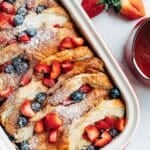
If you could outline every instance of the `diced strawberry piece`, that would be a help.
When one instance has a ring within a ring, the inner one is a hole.
[[[72,62],[68,60],[65,61],[64,60],[61,64],[63,74],[64,73],[68,72],[73,69],[74,66]]]
[[[123,131],[125,127],[125,118],[118,118],[118,119],[115,124],[115,128],[119,131]]]
[[[15,14],[15,9],[13,5],[7,2],[2,2],[0,5],[0,9],[4,12],[10,14]]]
[[[58,131],[56,130],[52,131],[51,131],[49,135],[49,141],[50,143],[54,143],[57,142],[58,135]]]
[[[18,39],[19,42],[27,43],[28,42],[31,40],[29,36],[26,34],[24,34],[18,37]]]
[[[38,134],[44,132],[44,124],[42,120],[40,120],[35,124],[34,131]]]
[[[97,147],[102,147],[109,143],[110,141],[111,143],[112,138],[110,134],[108,134],[110,133],[106,131],[104,132],[103,132],[100,139],[96,139],[94,145]]]
[[[61,66],[59,61],[54,60],[52,63],[52,69],[50,74],[50,78],[53,79],[57,79],[61,72]]]
[[[99,120],[101,121],[96,122],[96,127],[99,129],[109,129],[111,127],[103,120]]]
[[[37,64],[34,68],[35,72],[42,73],[50,73],[51,69],[49,65],[45,64]]]
[[[60,28],[63,27],[59,24],[56,24],[52,27],[56,28]]]
[[[82,46],[84,43],[84,39],[79,37],[75,37],[71,39],[73,40],[72,41],[76,47]]]
[[[7,90],[0,91],[0,97],[6,98],[12,94],[13,92],[14,91],[12,86],[10,86],[5,89]]]
[[[53,87],[55,84],[55,80],[53,79],[43,78],[42,81],[43,85],[44,85],[49,88]]]
[[[29,117],[33,117],[35,114],[36,113],[32,110],[31,105],[32,102],[29,100],[25,100],[23,104],[21,106],[21,112],[24,116]]]
[[[92,142],[99,137],[100,134],[97,128],[93,125],[90,125],[85,128],[85,132],[87,135],[89,140]]]
[[[25,86],[30,83],[32,79],[31,75],[27,74],[24,74],[21,78],[20,82],[20,86]]]
[[[89,84],[86,84],[82,86],[81,85],[80,92],[85,93],[89,93],[90,92],[92,88]]]
[[[72,43],[72,38],[68,37],[64,38],[61,42],[59,47],[60,49],[61,50],[74,48],[75,46],[73,42]]]
[[[104,120],[111,128],[114,127],[115,124],[117,120],[117,118],[113,116],[107,116],[107,118],[106,116]]]
[[[50,113],[46,116],[45,120],[46,126],[47,126],[52,129],[57,129],[61,126],[62,126],[63,121],[62,123],[62,121],[56,113]]]
[[[0,13],[0,28],[2,28],[6,23],[7,25],[10,20],[12,16],[8,14],[4,13]]]

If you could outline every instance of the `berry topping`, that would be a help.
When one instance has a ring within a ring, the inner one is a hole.
[[[53,129],[57,129],[61,126],[62,126],[63,121],[62,123],[62,121],[56,113],[50,113],[46,116],[45,121],[45,123],[48,128]]]
[[[113,128],[109,130],[109,134],[113,137],[117,136],[119,134],[118,130],[117,130],[114,128]]]
[[[55,84],[55,80],[53,79],[43,78],[42,83],[44,85],[49,88],[53,87]]]
[[[68,60],[65,61],[64,60],[61,64],[63,74],[64,73],[68,72],[73,69],[74,66],[72,62]]]
[[[125,127],[125,118],[118,118],[118,119],[115,124],[115,128],[119,131],[123,131]]]
[[[112,88],[109,94],[111,98],[120,98],[121,94],[119,89],[117,88]]]
[[[33,102],[31,105],[31,107],[34,112],[39,112],[40,111],[42,106],[41,105],[41,104],[37,102]]]
[[[72,40],[73,44],[74,42],[75,47],[78,47],[83,45],[84,43],[84,39],[79,37],[76,37],[72,38]]]
[[[25,16],[27,13],[27,9],[23,6],[22,6],[18,8],[17,13],[19,15]]]
[[[0,28],[2,28],[6,25],[8,25],[9,21],[10,21],[12,16],[8,14],[4,13],[0,13]]]
[[[114,127],[115,124],[117,120],[117,118],[112,116],[106,116],[108,117],[104,117],[106,118],[104,119],[106,123],[110,126],[110,128]]]
[[[18,26],[22,25],[24,21],[24,17],[21,15],[16,15],[13,19],[13,24],[14,26]]]
[[[21,57],[17,57],[13,59],[12,62],[13,65],[16,66],[20,63],[22,62],[22,58]]]
[[[101,121],[96,122],[96,126],[99,130],[102,129],[109,129],[110,128],[108,124],[103,120],[99,120]]]
[[[37,32],[38,31],[34,28],[28,28],[26,31],[26,32],[29,37],[33,37],[36,36]]]
[[[35,125],[34,130],[37,134],[38,132],[38,134],[43,132],[44,130],[44,124],[42,120],[39,120]]]
[[[6,73],[10,74],[15,73],[15,69],[13,65],[11,64],[9,64],[5,66],[4,71]]]
[[[60,75],[61,71],[61,66],[59,62],[60,61],[53,61],[52,64],[52,69],[50,74],[50,78],[53,79],[59,78],[57,77]]]
[[[11,4],[15,3],[17,1],[15,0],[5,0],[5,2],[7,2]]]
[[[26,117],[22,116],[21,115],[18,119],[17,123],[20,128],[25,127],[28,123],[28,119]]]
[[[20,82],[20,86],[25,86],[31,82],[32,78],[29,74],[24,74],[21,78]]]
[[[51,69],[49,65],[43,64],[37,64],[34,68],[35,72],[40,73],[50,73]]]
[[[43,12],[46,8],[47,7],[43,5],[39,5],[38,7],[37,5],[36,12],[38,14],[42,13],[42,10]]]
[[[90,125],[85,128],[85,132],[87,135],[88,139],[92,142],[100,136],[98,135],[100,135],[98,130],[94,125]]]
[[[31,40],[29,36],[24,32],[23,32],[19,34],[18,37],[18,41],[21,42],[26,43],[30,41]]]
[[[11,87],[7,87],[6,90],[0,91],[0,97],[4,98],[8,98],[6,97],[10,96],[10,94],[12,94],[14,90],[13,91],[13,87],[9,86]]]
[[[87,84],[83,85],[80,89],[80,92],[85,93],[89,93],[90,92],[92,88],[91,87],[89,84]]]
[[[24,141],[20,143],[19,144],[19,150],[30,150],[29,146],[29,142],[28,141]]]
[[[31,101],[29,100],[25,100],[21,107],[21,112],[24,116],[28,117],[32,117],[36,114],[35,113],[32,109],[31,106]]]
[[[2,2],[0,6],[0,9],[4,12],[10,14],[14,14],[15,12],[14,6],[11,4],[7,2]]]
[[[47,94],[45,92],[41,92],[37,94],[35,100],[40,103],[43,104],[45,101],[47,97]]]
[[[58,135],[58,131],[56,130],[52,131],[51,131],[49,135],[49,142],[51,143],[55,143],[57,140]]]
[[[71,94],[71,98],[72,100],[77,102],[81,101],[84,97],[84,94],[78,91],[75,92]]]

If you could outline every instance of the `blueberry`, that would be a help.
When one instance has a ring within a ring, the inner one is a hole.
[[[16,66],[20,63],[22,62],[22,61],[21,57],[17,57],[13,59],[12,62],[13,65]]]
[[[92,145],[90,145],[86,147],[86,150],[95,150],[95,147]]]
[[[113,128],[109,130],[110,135],[113,137],[117,136],[119,134],[118,130],[117,130]]]
[[[22,150],[30,150],[29,146],[29,142],[28,141],[24,141],[18,144],[19,145],[19,149]]]
[[[42,5],[38,5],[40,6],[37,6],[36,11],[37,14],[42,13],[42,11],[46,9],[46,6]]]
[[[23,6],[22,6],[18,8],[17,13],[19,15],[25,16],[27,13],[27,9]]]
[[[117,88],[112,88],[109,94],[111,98],[120,98],[121,94],[119,89]]]
[[[84,98],[84,94],[78,91],[77,91],[71,94],[71,96],[72,100],[75,101],[80,101]]]
[[[23,24],[24,20],[24,17],[21,15],[16,15],[13,20],[14,26],[18,26]]]
[[[37,94],[35,100],[38,102],[42,104],[43,102],[44,104],[45,99],[46,101],[47,95],[45,92],[41,92]]]
[[[15,0],[5,0],[5,2],[7,2],[11,4],[15,3],[17,1]]]
[[[28,119],[26,117],[22,116],[21,115],[18,119],[17,123],[20,128],[25,127],[28,123]]]
[[[15,73],[15,69],[13,65],[12,64],[8,64],[4,69],[4,72],[10,74]]]
[[[28,63],[23,61],[24,62],[19,63],[16,67],[15,65],[16,72],[17,74],[21,74],[26,72],[28,69],[29,68]]]
[[[29,37],[33,37],[37,34],[37,30],[33,28],[28,28],[26,31],[26,32]]]
[[[37,102],[33,102],[31,105],[32,110],[36,112],[39,112],[41,109],[41,104]]]

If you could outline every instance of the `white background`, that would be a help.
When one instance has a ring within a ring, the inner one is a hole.
[[[92,20],[98,31],[101,36],[102,36],[106,43],[110,48],[115,57],[118,61],[125,73],[131,83],[132,84],[139,99],[140,104],[141,108],[141,119],[139,128],[135,136],[129,144],[126,149],[127,150],[150,150],[150,87],[147,87],[141,84],[135,77],[129,69],[126,63],[124,56],[124,46],[129,35],[129,34],[135,25],[139,20],[133,21],[129,21],[117,15],[111,10],[108,11],[108,12],[100,14],[100,15],[92,19]],[[147,16],[150,16],[150,0],[143,0],[147,14]]]

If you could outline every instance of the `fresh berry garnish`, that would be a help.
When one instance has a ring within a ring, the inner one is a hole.
[[[21,115],[18,119],[17,124],[20,128],[27,126],[28,123],[28,119],[26,117],[22,116]]]
[[[102,147],[109,143],[112,139],[111,134],[110,136],[109,132],[106,131],[101,134],[101,138],[100,139],[96,139],[94,143],[94,145],[98,147]]]
[[[14,14],[15,13],[15,9],[13,5],[7,2],[2,2],[0,6],[0,9],[4,12],[10,14]]]
[[[22,62],[22,58],[21,57],[17,57],[13,59],[12,62],[13,66],[17,66],[18,64]]]
[[[118,130],[117,130],[114,128],[113,128],[109,130],[109,134],[113,137],[115,137],[119,134]]]
[[[42,120],[38,120],[40,121],[36,122],[34,129],[35,132],[39,134],[40,133],[44,132],[44,124]]]
[[[23,24],[24,20],[24,16],[20,15],[15,15],[17,16],[14,16],[12,25],[13,24],[15,26],[19,26]]]
[[[119,89],[117,88],[112,88],[109,94],[111,98],[120,98],[121,94]]]
[[[5,0],[5,2],[7,2],[11,4],[15,3],[17,1],[15,0]]]
[[[58,135],[58,131],[56,130],[52,131],[50,131],[49,138],[49,142],[52,143],[58,142],[57,141]]]
[[[102,129],[109,129],[111,127],[103,120],[99,120],[101,121],[96,122],[96,126],[99,130]]]
[[[21,32],[18,36],[18,41],[24,43],[26,43],[30,41],[31,40],[29,36],[24,32],[22,34]]]
[[[71,99],[76,102],[78,102],[84,99],[84,94],[79,91],[75,91],[75,92],[71,94]]]
[[[4,72],[10,74],[15,73],[15,69],[13,65],[11,64],[9,64],[4,67]]]
[[[56,113],[51,113],[47,114],[47,116],[45,118],[45,122],[47,127],[51,129],[58,129],[61,125],[62,127],[63,122],[62,121]]]
[[[37,32],[37,29],[33,28],[29,28],[25,31],[29,37],[33,37],[36,36]]]
[[[35,112],[39,112],[40,111],[42,107],[40,103],[36,102],[33,102],[31,105],[32,110]]]
[[[18,144],[19,146],[19,150],[30,150],[29,146],[29,142],[28,141],[24,141]]]
[[[53,79],[43,78],[42,80],[42,84],[49,88],[53,87],[55,84],[55,80]]]
[[[80,92],[85,93],[89,93],[90,92],[92,88],[89,84],[87,84],[83,85],[80,89]]]
[[[58,78],[61,72],[61,66],[59,61],[55,61],[55,59],[52,63],[52,67],[50,75],[51,80],[52,79],[54,79]]]
[[[45,101],[47,97],[47,94],[45,92],[41,92],[37,94],[36,95],[35,100],[41,104],[43,104]]]
[[[96,140],[99,136],[100,135],[98,130],[94,125],[90,125],[85,128],[85,133],[86,133],[88,138],[91,142],[95,141],[95,138]]]
[[[73,44],[74,42],[75,47],[78,47],[83,45],[84,43],[84,39],[79,37],[76,37],[72,38],[72,40]]]
[[[25,100],[23,104],[21,106],[21,112],[24,116],[28,117],[32,117],[36,114],[35,113],[31,107],[31,103],[33,103],[29,100]]]
[[[19,15],[25,16],[27,13],[27,9],[23,6],[22,6],[18,8],[17,13]]]
[[[30,83],[32,79],[31,75],[27,74],[23,74],[25,75],[22,75],[20,82],[19,86],[20,85],[21,86],[25,86]]]
[[[47,7],[43,5],[39,5],[38,7],[37,5],[36,12],[38,14],[42,13],[42,10],[43,12],[46,8]]]
[[[5,98],[9,97],[13,92],[14,90],[12,86],[10,86],[5,89],[7,90],[0,91],[0,97]]]
[[[117,118],[113,116],[106,116],[104,120],[111,128],[114,127],[115,124],[117,120]]]
[[[68,72],[73,69],[74,66],[72,62],[68,60],[65,61],[64,60],[61,64],[63,74],[64,73]]]
[[[40,73],[50,73],[51,69],[49,65],[45,64],[37,64],[34,68],[35,72]]]
[[[6,25],[8,25],[9,21],[10,21],[12,16],[8,14],[4,13],[0,13],[0,28],[2,28]]]
[[[123,131],[125,127],[125,118],[118,118],[118,119],[115,124],[115,128],[119,131]]]

